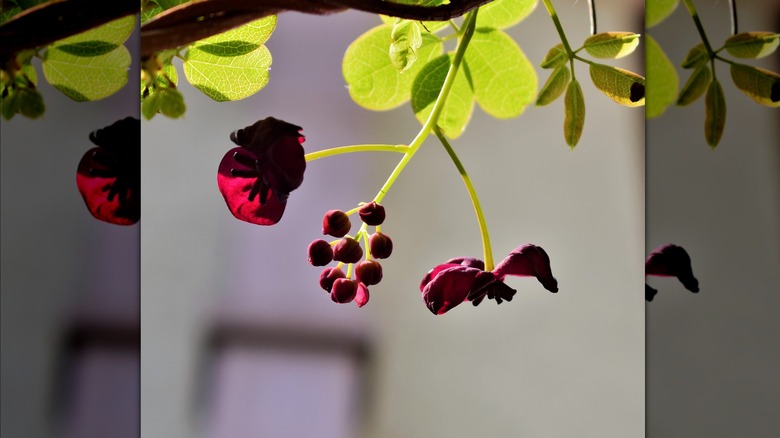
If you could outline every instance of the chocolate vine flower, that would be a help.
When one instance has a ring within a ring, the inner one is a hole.
[[[437,315],[443,314],[464,301],[471,301],[475,307],[485,298],[494,299],[499,305],[504,301],[511,301],[516,291],[502,282],[507,275],[524,276],[535,276],[546,289],[554,293],[558,291],[557,281],[552,275],[549,258],[544,250],[536,245],[526,244],[515,249],[492,271],[484,271],[484,264],[481,260],[467,257],[455,258],[435,267],[425,275],[420,286],[424,302],[430,311]]]
[[[250,126],[232,133],[229,139],[239,146],[228,151],[220,163],[217,178],[219,188],[231,213],[238,219],[260,225],[273,225],[281,219],[290,193],[302,184],[306,163],[302,144],[305,138],[300,133],[301,127],[271,117],[267,117]]]
[[[699,293],[699,288],[698,281],[694,276],[692,270],[690,257],[684,248],[673,244],[665,244],[655,249],[646,259],[645,270],[646,275],[669,277],[677,277],[686,289],[694,293]],[[658,291],[646,285],[646,301],[652,301]]]
[[[107,127],[92,132],[89,136],[90,141],[98,146],[87,151],[83,156],[78,166],[76,178],[77,187],[89,211],[98,220],[119,225],[132,225],[140,220],[140,120],[128,116]]]

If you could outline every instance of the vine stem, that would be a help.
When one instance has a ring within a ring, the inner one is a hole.
[[[464,33],[461,38],[444,82],[430,114],[420,130],[414,139],[409,145],[408,150],[392,172],[373,200],[375,202],[380,203],[394,183],[405,167],[423,143],[437,122],[442,111],[447,97],[451,89],[458,71],[467,47],[475,29],[476,17],[478,10],[473,10],[467,14],[463,24]]]
[[[714,57],[714,52],[710,44],[705,31],[702,24],[697,12],[693,4],[692,0],[683,0],[687,10],[688,10],[689,14],[693,20],[698,32],[707,51],[710,58]]]
[[[485,266],[485,271],[492,271],[494,267],[491,244],[486,220],[474,187],[467,172],[458,157],[456,153],[444,136],[438,127],[433,129],[437,136],[449,155],[459,172],[467,189],[476,214],[480,230],[482,241]]]
[[[557,13],[552,4],[550,0],[542,0],[553,22],[558,33],[562,43],[570,58],[573,56],[573,52],[569,44],[564,32],[563,28],[559,19]]]
[[[347,153],[360,152],[393,152],[404,153],[408,152],[409,147],[404,145],[369,144],[368,144],[362,145],[354,145],[337,147],[313,152],[306,154],[304,159],[308,162],[323,158]]]

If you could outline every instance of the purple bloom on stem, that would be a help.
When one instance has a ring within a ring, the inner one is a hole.
[[[359,308],[364,306],[369,300],[369,290],[367,286],[363,283],[359,283],[354,301]]]
[[[230,139],[239,146],[228,151],[220,163],[217,178],[219,188],[231,213],[238,219],[260,225],[273,225],[281,219],[290,193],[302,184],[306,163],[302,145],[304,138],[300,133],[301,127],[269,117],[250,126],[232,133]]]
[[[694,293],[699,293],[699,288],[698,281],[694,276],[692,270],[690,257],[684,248],[673,244],[665,244],[655,249],[648,257],[645,264],[645,274],[648,275],[668,277],[677,277],[686,289]],[[657,292],[656,290],[646,286],[646,300],[651,301]]]

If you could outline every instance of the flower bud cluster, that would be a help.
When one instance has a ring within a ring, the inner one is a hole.
[[[322,289],[330,293],[332,301],[339,303],[348,303],[354,301],[360,308],[369,301],[369,287],[379,283],[383,277],[382,266],[376,259],[387,259],[392,253],[393,245],[391,239],[379,230],[386,217],[384,207],[376,202],[371,202],[360,207],[357,211],[363,225],[355,237],[348,236],[352,224],[347,213],[339,210],[330,210],[323,216],[322,227],[322,234],[340,238],[332,243],[319,238],[308,245],[308,262],[314,266],[326,266],[333,261],[339,262],[336,267],[327,267],[320,274],[319,283]],[[368,234],[367,226],[376,226],[375,233]],[[361,239],[367,246],[365,253],[361,243]],[[347,274],[341,269],[346,263]]]

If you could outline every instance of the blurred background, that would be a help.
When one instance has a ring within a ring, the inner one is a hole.
[[[777,317],[780,306],[780,154],[780,127],[777,108],[768,108],[755,103],[734,86],[725,64],[719,63],[717,72],[726,95],[727,117],[723,138],[713,152],[704,140],[704,99],[687,107],[670,107],[661,117],[648,121],[646,134],[647,252],[669,241],[685,247],[692,259],[694,273],[699,280],[700,294],[691,294],[675,279],[650,277],[647,283],[660,291],[647,308],[647,410],[648,437],[776,437],[780,422],[776,414],[780,408],[780,381],[776,376],[780,365],[780,321]],[[699,35],[682,3],[674,14],[650,31],[678,67],[691,47],[699,42]],[[739,31],[780,31],[780,3],[770,0],[739,0],[738,5]],[[729,2],[695,1],[709,39],[717,49],[730,34]],[[765,59],[745,62],[780,72],[780,54],[776,52]],[[681,87],[690,73],[679,69]]]
[[[139,436],[140,296],[140,228],[138,224],[124,227],[98,221],[91,216],[76,186],[76,172],[82,156],[95,145],[89,141],[89,134],[128,116],[138,117],[139,72],[137,62],[130,67],[128,84],[117,94],[96,102],[74,102],[48,84],[43,78],[39,62],[34,62],[40,79],[38,87],[44,98],[46,111],[42,119],[31,120],[18,115],[9,121],[2,120],[0,171],[1,244],[0,345],[0,435],[7,437],[130,438]],[[140,49],[139,34],[135,32],[125,44],[132,54]]]
[[[216,170],[221,158],[231,146],[229,133],[270,115],[303,127],[306,152],[344,145],[368,143],[408,144],[420,128],[408,104],[383,114],[364,110],[351,101],[341,74],[341,57],[351,41],[381,21],[374,15],[352,12],[323,17],[284,12],[267,45],[274,57],[269,85],[258,94],[239,102],[217,104],[182,82],[188,109],[184,120],[155,119],[143,122],[143,147],[141,432],[144,437],[474,437],[632,437],[644,434],[644,110],[620,107],[594,88],[584,65],[577,66],[587,104],[586,126],[580,144],[571,152],[563,140],[563,99],[547,107],[529,108],[517,119],[498,121],[476,109],[467,132],[453,143],[479,192],[498,260],[526,241],[538,244],[550,254],[561,292],[550,295],[534,278],[510,278],[508,284],[519,291],[511,304],[461,305],[443,316],[433,317],[422,302],[418,283],[430,268],[454,256],[481,256],[481,244],[474,212],[457,171],[434,137],[428,140],[384,199],[388,217],[381,229],[394,240],[394,255],[383,264],[384,276],[365,308],[334,304],[317,283],[320,270],[306,264],[306,245],[321,236],[321,216],[329,209],[347,210],[372,198],[401,157],[393,154],[352,154],[309,162],[303,186],[292,194],[282,221],[273,227],[256,226],[233,219],[216,187]],[[549,16],[541,5],[523,22],[509,31],[535,66],[559,40]],[[642,1],[599,1],[600,30],[638,30],[642,28]],[[587,2],[555,2],[569,38],[576,46],[589,35]],[[625,68],[642,71],[641,51],[615,63]],[[538,70],[540,87],[550,71]]]

